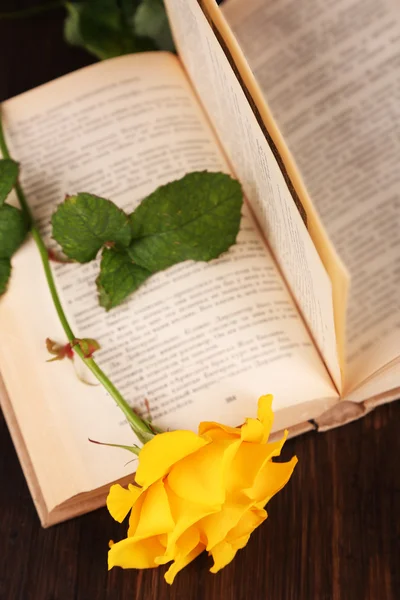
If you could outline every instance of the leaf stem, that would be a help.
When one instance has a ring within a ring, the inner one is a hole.
[[[28,8],[15,11],[5,12],[0,13],[0,20],[10,20],[26,18],[32,16],[55,9],[62,6],[66,4],[65,0],[54,0],[54,1]]]
[[[77,339],[70,326],[64,311],[59,297],[51,268],[47,249],[39,230],[35,224],[34,220],[21,185],[18,182],[15,187],[18,199],[23,212],[28,220],[30,225],[30,231],[39,251],[47,282],[54,305],[62,326],[69,342],[73,343]],[[79,344],[73,344],[73,348],[75,352],[82,360],[115,401],[140,439],[143,441],[154,435],[152,430],[133,410],[114,385],[92,357],[86,357]],[[3,158],[11,158],[5,138],[2,119],[0,113],[0,150]],[[144,432],[144,436],[140,435]]]

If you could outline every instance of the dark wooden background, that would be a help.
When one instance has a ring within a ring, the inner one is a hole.
[[[212,562],[204,554],[180,574],[171,589],[163,580],[163,569],[140,572],[114,570],[108,573],[106,564],[108,540],[123,538],[123,527],[113,522],[104,509],[47,530],[41,528],[3,418],[0,414],[0,600],[348,600],[394,600],[400,597],[400,402],[379,409],[360,421],[324,434],[311,433],[287,442],[284,455],[288,458],[295,453],[300,460],[291,482],[268,506],[269,518],[253,535],[247,547],[238,554],[234,562],[217,575],[207,573]],[[0,21],[0,101],[92,62],[91,57],[84,52],[67,46],[61,37],[64,9],[60,8],[45,15],[18,21]],[[0,11],[12,10],[37,4],[39,0],[0,0]]]

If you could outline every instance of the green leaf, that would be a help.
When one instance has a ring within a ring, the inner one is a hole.
[[[111,309],[119,304],[145,281],[151,274],[148,270],[134,264],[127,254],[118,250],[105,248],[102,254],[100,273],[96,281],[99,294],[99,303],[107,310]]]
[[[83,10],[84,4],[82,3],[78,3],[66,2],[65,5],[68,14],[65,20],[64,27],[64,37],[67,42],[72,45],[77,46],[84,46],[85,44],[82,36],[80,30],[80,24],[81,14]]]
[[[137,35],[146,36],[152,39],[160,50],[174,51],[175,47],[170,28],[164,4],[162,0],[143,0],[135,13],[134,20],[135,31]]]
[[[131,23],[133,23],[133,18],[136,11],[139,5],[141,4],[142,0],[119,0],[119,5],[121,9],[124,18],[130,22]]]
[[[240,225],[242,201],[242,193],[240,184],[229,176],[222,173],[195,172],[184,176],[181,180],[175,181],[159,188],[144,200],[130,217],[132,232],[132,242],[127,252],[134,262],[154,273],[186,260],[209,261],[227,250],[236,240]]]
[[[5,258],[0,258],[0,295],[2,295],[6,290],[8,282],[11,272],[11,264],[9,259]]]
[[[2,159],[0,162],[0,207],[1,207],[17,181],[19,169],[18,164],[14,161],[10,159]]]
[[[129,12],[127,0],[120,6],[118,0],[93,0],[85,2],[67,2],[66,6],[68,13],[64,28],[64,35],[67,42],[73,45],[81,46],[101,60],[131,53],[156,49],[151,39],[138,37],[133,30],[133,12],[136,3],[132,1],[132,8]]]
[[[129,245],[131,237],[128,219],[124,212],[110,201],[87,193],[79,193],[78,195],[67,197],[52,216],[53,237],[61,246],[67,256],[82,263],[93,260],[102,246],[106,243],[114,243],[120,246],[125,247]]]
[[[21,211],[14,207],[7,204],[0,207],[0,258],[10,258],[23,242],[27,232],[27,226],[26,221]]]

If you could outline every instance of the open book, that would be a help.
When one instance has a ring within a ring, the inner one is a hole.
[[[322,429],[359,417],[377,404],[400,396],[400,317],[398,309],[399,251],[398,203],[394,157],[400,143],[394,132],[394,100],[391,114],[389,88],[395,70],[395,47],[386,42],[384,76],[371,45],[370,89],[348,69],[348,57],[358,57],[368,37],[349,25],[351,18],[335,8],[320,9],[314,24],[303,2],[304,19],[296,19],[288,2],[227,2],[226,12],[244,43],[304,173],[331,238],[327,235],[280,133],[233,36],[213,1],[165,0],[180,55],[149,53],[122,57],[90,66],[3,103],[6,133],[13,158],[21,162],[21,180],[37,222],[51,245],[50,216],[65,194],[86,191],[108,197],[130,212],[141,199],[160,185],[195,170],[226,171],[240,179],[246,196],[238,242],[228,253],[210,263],[185,262],[155,276],[119,307],[107,313],[98,306],[94,277],[97,265],[54,264],[55,277],[74,330],[79,337],[94,337],[102,344],[97,360],[129,402],[141,411],[147,398],[155,423],[164,428],[196,428],[200,420],[218,420],[235,426],[254,413],[260,394],[274,393],[275,431],[289,427],[291,436],[318,426]],[[110,482],[129,479],[136,466],[122,450],[90,444],[88,438],[111,443],[132,444],[132,433],[117,407],[101,387],[84,385],[71,361],[47,363],[46,337],[65,342],[46,284],[34,242],[28,241],[13,258],[13,273],[7,293],[0,301],[0,369],[5,387],[0,393],[3,410],[43,526],[49,525],[103,505]],[[324,17],[339,33],[341,15],[349,27],[346,59],[348,84],[329,92],[322,82],[325,54],[318,65],[309,47]],[[398,26],[398,16],[389,3],[373,0],[365,14],[365,28],[372,27],[374,15],[385,42],[385,25]],[[290,50],[299,62],[302,52],[291,48],[283,34],[294,30],[304,55],[304,65],[292,65]],[[354,281],[346,326],[346,301],[349,276],[334,247],[345,260]],[[356,101],[362,106],[365,113],[351,112]],[[349,98],[340,106],[334,98]],[[308,86],[321,98],[310,96]]]

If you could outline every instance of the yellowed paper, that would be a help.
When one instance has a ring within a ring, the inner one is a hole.
[[[346,391],[357,388],[364,380],[400,355],[400,205],[399,188],[400,138],[399,134],[400,112],[399,104],[400,74],[398,55],[400,28],[400,7],[396,0],[341,0],[318,3],[308,0],[296,3],[286,0],[269,1],[265,0],[227,0],[223,10],[241,44],[304,177],[310,193],[336,247],[352,276],[347,335]]]
[[[206,18],[196,0],[179,0],[172,2],[167,0],[166,4],[181,57],[199,96],[217,132],[235,172],[242,183],[248,199],[267,241],[270,246],[336,384],[340,388],[341,378],[334,321],[331,282],[285,181],[283,173],[260,127],[232,68]]]

